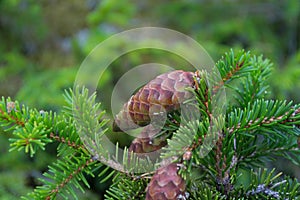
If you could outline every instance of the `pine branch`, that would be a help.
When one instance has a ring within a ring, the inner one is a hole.
[[[14,126],[19,126],[23,127],[25,123],[24,119],[27,119],[27,113],[28,109],[24,107],[23,106],[23,110],[17,101],[12,101],[11,98],[4,99],[6,98],[2,97],[2,101],[0,103],[0,122],[1,126],[5,127],[9,127],[11,128],[6,128],[7,131],[12,130],[17,127]]]
[[[135,200],[144,199],[145,197],[145,192],[148,182],[147,178],[141,176],[140,178],[136,179],[134,179],[122,173],[118,173],[113,179],[113,183],[105,195],[106,200],[129,200],[127,199]]]
[[[72,155],[68,157],[65,157],[52,164],[49,168],[50,170],[44,174],[45,178],[39,180],[45,185],[39,186],[31,193],[29,193],[27,197],[24,197],[24,199],[56,199],[58,195],[66,199],[70,195],[76,199],[76,194],[73,189],[76,188],[84,192],[84,189],[80,182],[83,182],[86,187],[90,186],[85,178],[85,174],[90,174],[88,175],[94,176],[92,170],[95,164],[94,160],[83,154],[76,155],[78,156]]]
[[[82,145],[76,144],[76,142],[75,142],[63,137],[63,136],[54,135],[54,134],[52,131],[49,136],[52,139],[60,143],[66,144],[66,145],[75,149],[84,149],[86,148]]]
[[[229,53],[225,53],[225,54],[216,64],[216,66],[221,77],[222,80],[223,81],[215,85],[215,90],[222,87],[223,85],[227,85],[235,79],[240,78],[246,76],[255,69],[251,67],[249,61],[250,57],[250,53],[249,52],[245,53],[244,50],[238,51],[236,56],[232,49]]]
[[[106,199],[139,199],[152,196],[148,193],[150,185],[164,192],[168,187],[162,186],[157,183],[163,183],[163,175],[159,174],[160,170],[164,174],[168,174],[170,169],[173,178],[184,182],[184,185],[176,184],[170,187],[179,190],[180,198],[187,197],[195,199],[296,199],[300,197],[299,190],[300,186],[299,181],[286,177],[281,174],[274,175],[274,170],[270,172],[261,168],[266,166],[266,160],[270,160],[277,156],[289,159],[296,165],[300,166],[300,150],[297,141],[300,136],[300,104],[295,105],[291,102],[264,99],[268,86],[266,81],[270,75],[271,67],[270,61],[243,51],[235,52],[231,51],[219,60],[216,64],[218,70],[211,75],[204,71],[198,71],[192,88],[188,88],[194,95],[196,99],[185,101],[182,106],[190,107],[200,112],[181,112],[168,113],[168,119],[161,132],[150,139],[149,147],[154,140],[167,140],[167,146],[163,147],[161,156],[156,166],[149,157],[143,158],[127,148],[120,150],[118,143],[112,148],[105,134],[109,133],[107,126],[108,120],[104,118],[105,112],[101,108],[101,104],[96,101],[96,94],[89,95],[87,88],[75,88],[64,93],[68,104],[60,114],[32,109],[22,105],[8,98],[0,100],[0,126],[12,133],[10,150],[23,150],[33,156],[40,150],[44,150],[46,145],[54,142],[58,143],[58,161],[49,165],[49,171],[44,174],[43,185],[38,187],[24,199],[33,199],[77,198],[76,190],[84,191],[90,186],[84,175],[95,176],[96,169],[103,168],[102,172],[98,174],[104,182],[114,176],[113,183],[105,195]],[[241,170],[250,175],[251,183],[247,185],[239,180]],[[223,102],[223,88],[234,97],[236,101]],[[226,117],[222,115],[224,106],[227,111]],[[259,171],[250,171],[250,167]],[[221,75],[220,81],[216,75]],[[105,177],[110,169],[109,175]],[[186,189],[186,193],[181,192]],[[171,166],[176,168],[167,168]]]
[[[271,69],[272,63],[267,59],[263,59],[263,56],[256,57],[254,54],[249,60],[250,65],[256,70],[249,73],[248,77],[239,82],[241,83],[236,87],[232,87],[232,88],[236,93],[235,98],[237,102],[238,102],[240,107],[245,107],[249,103],[253,103],[256,99],[260,99],[265,97],[265,96],[268,92],[267,90],[269,86],[267,84],[267,80],[269,77],[271,73]]]
[[[18,102],[13,102],[9,99],[4,101],[4,98],[0,104],[0,125],[12,131],[14,138],[9,139],[12,142],[10,151],[23,149],[33,157],[38,149],[44,150],[46,145],[55,141],[59,143],[58,150],[58,156],[63,156],[62,160],[50,166],[49,165],[50,171],[45,174],[46,179],[41,180],[45,185],[37,188],[33,193],[29,194],[28,198],[34,197],[38,199],[43,198],[54,198],[58,192],[66,196],[68,192],[75,197],[76,195],[73,189],[75,187],[80,188],[83,192],[84,190],[78,182],[83,182],[87,187],[88,185],[82,173],[91,173],[87,170],[92,162],[91,157],[80,140],[73,119],[63,114],[61,115],[56,115],[55,113],[43,111],[38,111],[24,106],[20,107]],[[75,155],[82,155],[78,157]]]
[[[251,184],[247,186],[243,185],[242,189],[237,189],[241,193],[239,198],[256,199],[296,199],[299,197],[300,193],[299,191],[300,185],[297,181],[292,179],[288,177],[282,176],[282,173],[277,173],[279,174],[274,175],[275,169],[269,171],[266,169],[261,169],[261,168],[257,171],[251,170]]]
[[[296,105],[292,108],[292,102],[286,103],[286,101],[282,101],[262,100],[258,99],[252,104],[248,104],[248,107],[242,110],[243,109],[238,108],[231,112],[228,116],[228,120],[227,131],[231,134],[238,132],[248,131],[256,129],[263,130],[267,130],[269,126],[269,130],[275,129],[275,127],[287,131],[291,129],[296,125],[299,124],[299,114],[298,110],[300,105]],[[297,133],[291,132],[295,134]],[[275,132],[272,133],[276,134]]]
[[[237,102],[239,107],[247,106],[248,103],[252,103],[255,99],[260,98],[264,98],[268,91],[267,79],[270,76],[272,63],[267,59],[265,59],[261,56],[258,57],[250,54],[250,52],[245,53],[243,50],[236,53],[231,50],[230,52],[225,54],[216,64],[217,69],[218,67],[218,72],[214,72],[221,75],[222,81],[214,85],[214,93],[217,93],[222,88],[227,88],[227,99],[232,100],[231,97]],[[230,102],[229,112],[235,103]],[[217,80],[219,78],[214,78]]]
[[[168,139],[168,145],[169,146],[163,147],[163,151],[161,157],[165,159],[174,157],[178,159],[178,156],[183,156],[186,151],[190,151],[194,150],[190,148],[190,144],[192,144],[194,138],[197,133],[198,129],[198,127],[203,127],[202,123],[201,126],[198,120],[194,122],[189,122],[185,125],[180,126],[178,130],[174,133],[172,139]]]

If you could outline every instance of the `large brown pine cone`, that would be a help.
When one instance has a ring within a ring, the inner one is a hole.
[[[124,131],[136,128],[139,126],[144,126],[149,124],[154,117],[165,116],[165,112],[166,113],[179,109],[181,103],[187,99],[191,98],[192,94],[185,89],[188,87],[192,87],[194,84],[194,72],[186,72],[181,70],[177,70],[162,74],[158,76],[143,87],[135,94],[133,95],[127,103],[125,103],[122,109],[116,116],[113,127],[113,131],[118,131],[122,130]]]
[[[146,194],[146,200],[170,200],[185,199],[185,191],[186,187],[184,179],[178,174],[178,170],[179,168],[177,164],[176,163],[172,163],[168,165],[160,168],[159,168],[153,176],[150,182],[147,187]]]

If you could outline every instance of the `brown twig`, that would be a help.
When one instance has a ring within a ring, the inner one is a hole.
[[[4,120],[9,121],[7,122],[14,121],[14,123],[23,127],[24,127],[25,123],[26,122],[22,121],[15,117],[11,115],[10,115],[6,112],[1,109],[0,110],[0,118],[2,118]]]

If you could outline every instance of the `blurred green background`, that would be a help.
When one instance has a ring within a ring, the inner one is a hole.
[[[0,0],[0,96],[9,96],[27,105],[38,109],[59,111],[64,103],[63,95],[64,89],[72,87],[78,68],[83,60],[97,44],[114,34],[128,29],[146,26],[155,26],[173,29],[188,35],[195,39],[205,48],[216,62],[224,52],[232,49],[245,49],[257,54],[262,54],[274,62],[274,70],[270,82],[272,93],[271,98],[285,99],[300,102],[300,2],[296,0],[289,0],[285,1],[271,0],[262,1],[256,0],[187,0],[170,1],[164,0],[143,1],[135,0],[130,1],[108,0],[70,0],[66,1],[52,0]],[[14,152],[8,153],[9,145],[8,140],[10,133],[0,133],[0,199],[18,199],[20,195],[25,194],[38,184],[36,178],[41,176],[41,172],[47,170],[47,166],[55,157],[55,146],[48,147],[46,152],[41,152],[33,159],[22,153]],[[120,76],[131,68],[137,65],[154,61],[165,64],[165,55],[158,51],[147,50],[129,53],[121,57],[113,63],[100,86],[103,91],[111,91],[114,85]],[[100,185],[96,180],[92,187],[92,193],[83,195],[80,199],[102,199],[102,189],[107,185]],[[290,175],[300,177],[299,171],[287,166]],[[105,107],[109,109],[109,97],[101,97]],[[171,55],[167,64],[173,63],[169,60],[179,59]]]

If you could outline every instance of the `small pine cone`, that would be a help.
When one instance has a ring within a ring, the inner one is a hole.
[[[151,117],[157,117],[157,115],[163,115],[167,112],[170,112],[179,109],[181,103],[187,99],[191,98],[192,94],[185,89],[188,87],[192,87],[194,84],[194,72],[187,72],[180,70],[176,70],[169,72],[165,73],[158,76],[143,87],[135,94],[133,95],[127,103],[125,103],[122,109],[118,115],[117,113],[113,126],[113,130],[116,131],[124,130],[122,131],[133,129],[139,126],[143,126],[148,125],[151,121]]]
[[[145,127],[144,127],[138,137],[133,140],[128,150],[129,150],[130,153],[132,151],[136,153],[147,153],[155,151],[161,149],[162,147],[166,145],[166,137],[163,135],[156,138],[155,136],[158,132],[159,134],[159,128],[156,128],[151,124]]]
[[[176,163],[172,163],[168,165],[160,168],[159,168],[153,176],[150,182],[147,187],[146,192],[146,200],[170,200],[185,199],[185,191],[186,187],[185,182],[181,176],[177,173],[178,171],[178,166]]]

